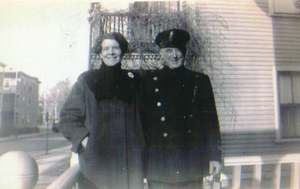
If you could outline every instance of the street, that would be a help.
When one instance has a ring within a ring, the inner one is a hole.
[[[42,134],[40,135],[34,136],[27,138],[22,138],[22,135],[19,135],[19,138],[16,138],[12,140],[2,141],[0,143],[0,155],[10,151],[23,151],[31,155],[33,155],[38,152],[40,152],[39,153],[44,151],[46,154],[46,140],[47,136],[46,134]],[[48,150],[57,148],[69,145],[69,142],[63,137],[61,133],[51,133],[51,130],[49,133],[48,148]]]
[[[44,189],[60,175],[69,167],[69,161],[71,154],[70,150],[71,146],[69,141],[64,138],[61,133],[53,133],[49,130],[48,146],[47,155],[46,152],[46,143],[47,137],[46,130],[43,130],[39,133],[30,135],[19,135],[17,139],[15,136],[5,139],[2,138],[0,141],[0,156],[10,151],[24,151],[35,159],[38,165],[39,171],[39,176],[38,181],[34,189]]]

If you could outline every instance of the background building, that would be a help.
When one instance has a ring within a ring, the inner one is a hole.
[[[2,135],[6,135],[30,132],[36,131],[38,124],[38,109],[39,89],[39,85],[40,81],[36,78],[28,75],[23,72],[19,71],[6,71],[1,73],[0,72],[0,76],[3,80],[3,87],[1,99],[1,126],[0,130]]]

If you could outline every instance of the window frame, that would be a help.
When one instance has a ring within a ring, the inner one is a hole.
[[[271,16],[277,17],[275,16],[282,17],[300,17],[300,10],[299,10],[300,8],[298,8],[294,5],[294,1],[296,0],[289,0],[287,1],[285,0],[286,2],[292,4],[293,6],[293,10],[289,12],[276,12],[276,5],[275,1],[277,0],[268,0],[268,10],[269,12],[268,15]]]
[[[275,139],[275,143],[297,142],[300,142],[300,135],[299,138],[282,138],[281,131],[281,123],[280,104],[279,88],[278,77],[278,72],[284,72],[282,71],[288,72],[292,72],[292,71],[300,73],[300,68],[299,64],[295,64],[293,65],[282,65],[278,66],[278,65],[273,67],[273,76],[274,80],[273,84],[274,92],[274,99],[275,127],[275,133],[276,137]]]
[[[3,85],[3,89],[6,90],[10,89],[11,85],[10,83],[10,79],[8,78],[4,78]],[[5,85],[8,83],[8,86]]]

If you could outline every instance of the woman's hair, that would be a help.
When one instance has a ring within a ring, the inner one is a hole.
[[[101,36],[96,39],[96,42],[94,48],[94,52],[97,54],[101,53],[102,47],[101,45],[103,41],[107,39],[111,39],[116,40],[119,44],[121,50],[123,55],[127,50],[128,48],[128,42],[122,34],[115,32],[111,32],[113,33],[108,33]]]

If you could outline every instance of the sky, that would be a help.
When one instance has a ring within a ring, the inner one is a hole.
[[[40,88],[40,94],[47,93],[57,82],[69,78],[73,84],[81,73],[88,69],[89,45],[90,25],[87,19],[89,16],[88,10],[91,2],[96,2],[89,0],[29,0],[0,0],[0,62],[6,64],[5,71],[13,70],[18,71],[22,71],[29,75],[37,78],[41,81]],[[115,10],[126,9],[128,6],[128,0],[108,0],[101,1],[102,7],[108,10]]]

